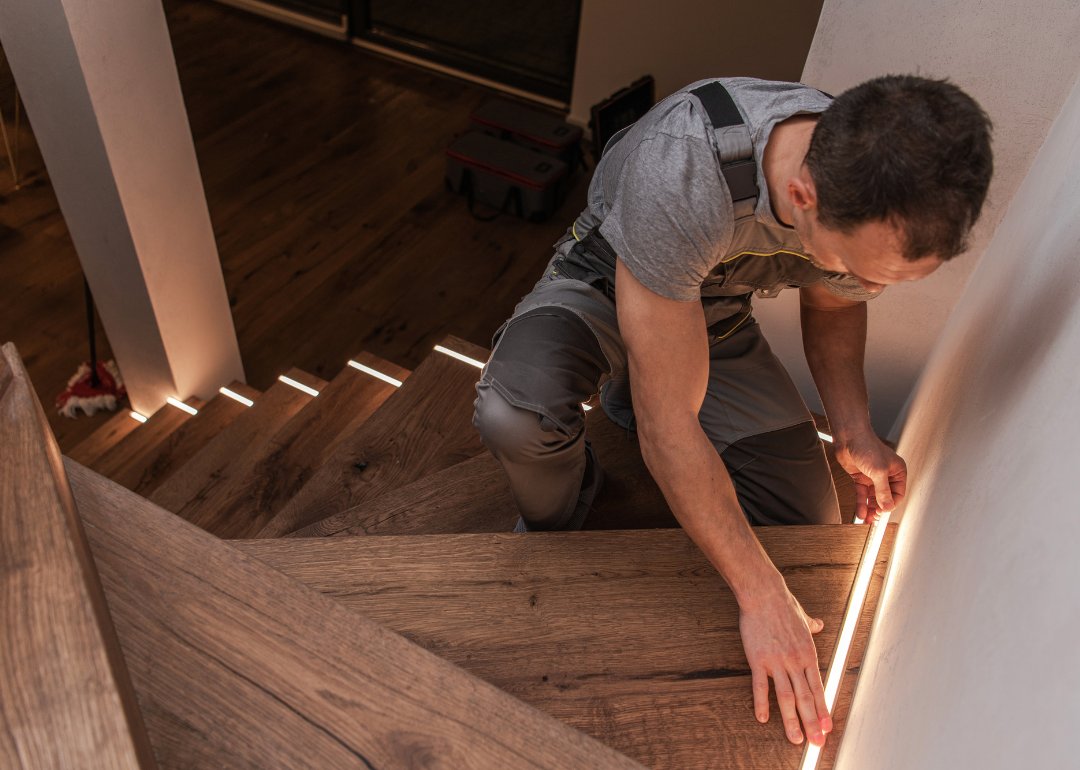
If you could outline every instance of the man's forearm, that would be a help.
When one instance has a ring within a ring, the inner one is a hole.
[[[726,580],[743,610],[748,610],[785,589],[783,579],[761,547],[744,517],[728,472],[718,454],[693,415],[680,418],[652,421],[639,415],[638,424],[643,457],[681,525]]]
[[[868,399],[863,368],[867,323],[865,302],[846,307],[816,308],[803,303],[801,313],[803,342],[807,361],[835,437],[843,438],[871,430],[868,409]]]

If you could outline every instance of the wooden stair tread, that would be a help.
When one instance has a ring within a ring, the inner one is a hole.
[[[257,536],[261,538],[280,536],[387,493],[481,453],[483,446],[471,422],[476,383],[481,375],[478,368],[438,352],[431,352],[402,386],[353,434],[347,437],[337,450]],[[465,341],[449,336],[443,346],[481,362],[486,361],[488,352]]]
[[[488,769],[581,767],[641,770],[638,764],[497,690],[327,597],[321,595],[78,464],[68,462],[67,470],[154,747],[162,769],[223,766],[239,770],[268,768],[396,768],[431,767]]]
[[[202,501],[209,497],[243,468],[245,462],[314,397],[281,381],[277,381],[249,408],[242,413],[148,496],[154,503],[187,519],[202,513]],[[294,368],[285,375],[317,391],[324,388],[327,382]]]
[[[302,528],[285,536],[308,537],[506,532],[514,529],[518,516],[506,478],[498,462],[487,452]],[[588,530],[675,528],[679,525],[642,458],[636,434],[618,427],[597,407],[586,413],[586,432],[604,469],[605,483],[584,526]],[[836,461],[830,444],[824,444],[833,474],[844,523],[852,522],[854,507],[854,484]]]
[[[80,768],[101,767],[151,770],[156,764],[137,705],[134,692],[66,476],[60,452],[14,345],[8,342],[0,352],[0,476],[0,634],[3,639],[0,656],[0,766],[7,768]]]
[[[347,365],[343,370],[269,439],[237,462],[229,477],[184,511],[184,517],[211,533],[223,538],[250,538],[263,528],[337,450],[344,441],[358,431],[364,423],[397,388],[393,385]],[[410,372],[370,354],[362,353],[353,360],[401,381],[407,380]]]
[[[259,540],[236,544],[240,549],[396,631],[502,689],[657,770],[708,768],[796,768],[802,751],[785,740],[774,695],[770,722],[762,727],[753,716],[750,676],[739,637],[737,603],[723,580],[682,530]],[[844,525],[759,528],[754,532],[810,615],[825,620],[825,630],[815,637],[822,669],[827,667],[868,529]],[[895,533],[890,526],[848,663],[848,677],[834,712],[837,727],[827,743],[821,767],[831,766]]]
[[[124,407],[119,407],[117,413],[110,418],[107,422],[69,451],[66,456],[88,467],[113,446],[142,424],[131,416],[131,409]]]
[[[106,474],[115,482],[143,496],[149,496],[178,469],[191,458],[237,417],[249,408],[244,404],[219,393],[199,409],[198,413],[183,422],[154,446],[147,449],[140,455],[131,459],[118,473]],[[237,380],[229,384],[228,388],[239,395],[253,401],[259,398],[260,392]]]
[[[113,479],[132,463],[137,461],[182,425],[192,419],[192,415],[181,409],[170,404],[165,404],[142,424],[125,436],[88,466],[93,470],[109,478]],[[187,399],[184,403],[198,410],[204,406],[204,401],[194,396]]]

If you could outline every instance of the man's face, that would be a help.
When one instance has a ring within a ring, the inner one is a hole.
[[[815,209],[803,210],[796,208],[793,213],[794,227],[813,263],[823,270],[853,275],[868,291],[879,292],[887,285],[916,280],[927,276],[941,265],[942,261],[932,255],[912,262],[904,258],[901,249],[901,238],[897,228],[885,222],[870,222],[859,226],[850,234],[827,229],[818,223]]]

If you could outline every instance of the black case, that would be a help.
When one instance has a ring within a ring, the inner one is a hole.
[[[535,110],[514,102],[495,100],[484,105],[469,116],[471,128],[497,138],[510,141],[533,150],[557,157],[573,171],[581,160],[580,140],[583,133],[582,129],[571,125],[550,114]]]
[[[565,194],[564,185],[568,169],[567,164],[556,158],[480,132],[467,132],[447,148],[446,182],[449,188],[468,197],[471,210],[474,200],[534,222],[541,222],[554,213],[563,201]]]

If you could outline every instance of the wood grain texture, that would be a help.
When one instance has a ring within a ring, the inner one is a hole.
[[[116,444],[140,426],[139,422],[130,415],[130,409],[125,406],[121,406],[116,413],[112,415],[92,433],[67,452],[67,456],[88,467]]]
[[[506,532],[513,529],[518,516],[505,475],[496,460],[486,453],[295,531],[288,536],[305,537]],[[585,530],[677,528],[678,523],[642,459],[636,434],[625,431],[610,421],[601,409],[593,409],[586,416],[586,430],[604,470],[605,483],[585,524]],[[851,522],[854,509],[854,488],[850,478],[835,461],[829,444],[824,444],[840,497],[842,517],[846,524]]]
[[[262,529],[323,465],[349,436],[354,435],[380,405],[396,390],[394,386],[348,365],[264,444],[253,448],[236,464],[231,473],[193,506],[186,508],[184,517],[221,538],[243,538],[252,536]],[[401,380],[407,380],[409,372],[369,354],[360,354],[354,360]]]
[[[176,407],[166,403],[135,430],[129,433],[105,452],[89,466],[92,470],[112,479],[124,472],[130,465],[141,463],[142,459],[152,452],[155,447],[183,425],[196,417]],[[202,409],[206,404],[198,397],[190,397],[184,403],[198,410]]]
[[[657,770],[695,770],[699,768],[795,768],[802,751],[785,740],[774,697],[770,722],[762,727],[753,716],[750,678],[738,631],[738,607],[724,581],[682,530],[291,539],[237,543],[241,549],[394,630],[512,694]],[[825,630],[816,637],[822,670],[827,667],[868,528],[840,526],[758,528],[755,532],[790,587],[811,615],[825,620]],[[891,528],[878,562],[876,577],[848,667],[857,672],[894,533]],[[846,700],[837,707],[838,728],[826,745],[838,744]]]
[[[257,536],[261,538],[278,537],[387,493],[481,453],[484,447],[471,423],[476,384],[480,375],[479,369],[444,354],[432,352],[409,379],[352,435],[348,437],[302,489],[277,514]],[[440,344],[482,362],[487,360],[488,351],[451,336]]]
[[[256,454],[272,437],[283,426],[314,397],[278,380],[252,406],[241,414],[149,496],[153,502],[187,519],[204,516],[209,520],[209,512],[204,506],[205,502],[237,475],[244,473]],[[285,375],[317,391],[326,386],[327,382],[296,369],[290,369]]]
[[[0,766],[7,768],[152,768],[156,765],[58,449],[14,345],[8,343],[0,353],[0,533],[0,731]]]
[[[197,453],[235,419],[249,408],[232,398],[218,394],[203,406],[195,416],[184,422],[158,443],[130,461],[120,472],[110,475],[104,473],[121,485],[143,496],[149,496],[177,470]],[[227,386],[234,392],[254,402],[262,394],[237,380]]]
[[[89,470],[69,462],[68,471],[161,768],[228,767],[232,770],[362,768],[435,770],[529,768],[640,769],[640,765],[531,708],[334,601],[311,590]]]

